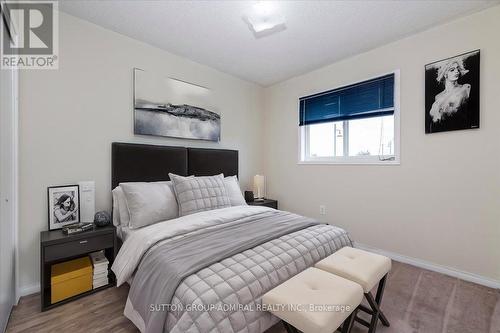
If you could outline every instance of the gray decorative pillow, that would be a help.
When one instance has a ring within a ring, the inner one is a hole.
[[[172,182],[179,209],[179,216],[183,216],[203,211],[229,207],[231,206],[225,187],[223,174],[214,176],[194,177],[185,177],[169,173],[169,176]]]

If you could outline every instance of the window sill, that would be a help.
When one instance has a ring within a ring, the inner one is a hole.
[[[297,164],[300,165],[392,165],[390,166],[400,165],[399,159],[386,161],[374,160],[376,159],[370,160],[358,161],[352,160],[320,160],[298,161]]]

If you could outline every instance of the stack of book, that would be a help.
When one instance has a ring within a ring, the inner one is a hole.
[[[90,253],[90,257],[92,261],[93,269],[93,289],[95,289],[108,284],[109,283],[108,276],[108,270],[109,262],[105,256],[103,249],[101,251]]]
[[[65,225],[62,229],[63,233],[67,235],[69,235],[79,233],[90,230],[93,230],[93,223],[87,223],[79,222],[81,223],[76,223]]]

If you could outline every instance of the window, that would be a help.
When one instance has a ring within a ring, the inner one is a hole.
[[[395,72],[377,78],[333,90],[305,97],[299,99],[300,158],[303,163],[346,163],[389,164],[399,163],[399,73]]]

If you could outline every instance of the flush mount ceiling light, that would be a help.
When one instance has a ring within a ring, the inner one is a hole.
[[[247,15],[243,16],[243,20],[245,21],[256,38],[259,38],[273,34],[286,29],[284,16],[278,13],[278,9],[277,2],[273,1],[260,1],[255,3],[251,11]]]

